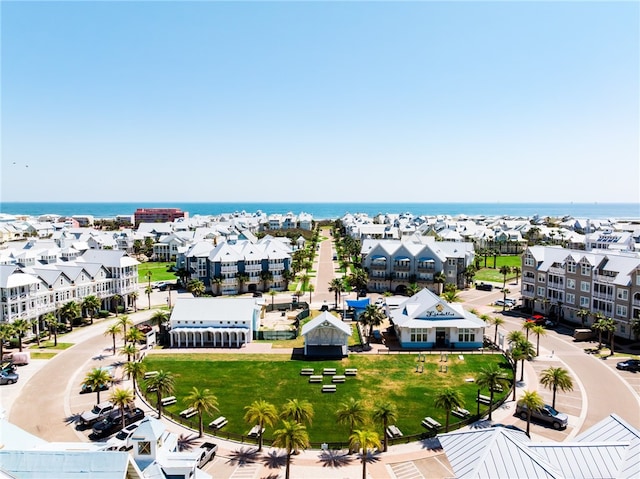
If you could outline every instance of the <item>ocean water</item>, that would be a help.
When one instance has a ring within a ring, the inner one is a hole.
[[[347,213],[366,213],[372,216],[381,213],[411,213],[415,215],[437,215],[498,216],[502,215],[532,217],[536,215],[542,217],[559,217],[570,216],[578,218],[605,219],[609,218],[640,219],[640,203],[399,203],[309,203],[301,202],[275,203],[271,202],[257,203],[189,203],[177,202],[155,203],[57,203],[1,202],[0,213],[19,215],[39,216],[45,214],[54,214],[65,216],[80,214],[91,215],[98,219],[133,214],[137,208],[144,207],[156,208],[163,207],[178,208],[192,215],[214,215],[244,211],[250,213],[261,211],[268,214],[309,213],[316,219],[332,219],[341,217]]]

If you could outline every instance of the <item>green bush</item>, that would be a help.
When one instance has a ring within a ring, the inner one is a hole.
[[[110,314],[110,312],[106,310],[99,310],[97,314],[97,318],[105,318],[109,316]]]

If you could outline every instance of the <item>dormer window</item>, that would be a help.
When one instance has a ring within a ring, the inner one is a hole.
[[[148,441],[141,441],[139,442],[138,443],[138,455],[150,455],[151,453],[151,443]]]

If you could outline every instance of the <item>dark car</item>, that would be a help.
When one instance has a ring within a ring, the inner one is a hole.
[[[122,429],[122,424],[121,411],[119,410],[114,410],[105,418],[96,423],[93,427],[93,436],[96,438],[100,438],[108,436]],[[145,417],[144,411],[139,408],[136,408],[131,410],[125,411],[125,426],[141,420]]]
[[[96,392],[93,387],[93,386],[86,384],[82,384],[81,387],[80,394],[83,394]],[[109,385],[107,384],[101,384],[99,387],[100,391],[104,391],[109,389]]]
[[[8,384],[12,384],[17,382],[19,378],[19,376],[17,373],[11,372],[7,370],[3,370],[0,374],[0,384],[3,385]]]
[[[640,360],[636,359],[630,359],[625,361],[619,362],[617,363],[616,368],[621,370],[625,370],[629,371],[636,372],[640,371]]]
[[[481,282],[476,284],[476,288],[477,290],[486,291],[492,291],[493,289],[493,285]]]
[[[362,289],[358,291],[357,296],[360,297],[366,297],[367,295],[367,290],[363,289]]]

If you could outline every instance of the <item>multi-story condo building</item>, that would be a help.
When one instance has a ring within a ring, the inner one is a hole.
[[[528,247],[522,257],[522,277],[521,292],[524,306],[538,312],[579,324],[592,325],[598,313],[615,320],[616,326],[616,336],[632,339],[631,320],[640,319],[640,257],[639,253],[608,250],[599,250],[585,251],[543,246]],[[583,309],[591,313],[583,319],[577,313]]]
[[[267,237],[255,243],[247,240],[235,240],[230,238],[217,244],[209,242],[199,242],[192,245],[185,254],[178,254],[177,267],[186,269],[191,279],[198,279],[203,282],[210,291],[215,294],[238,294],[248,292],[266,291],[270,289],[280,291],[286,289],[287,284],[286,279],[291,263],[291,247],[286,243],[275,238]]]
[[[24,254],[23,250],[17,250],[2,258],[0,269],[0,322],[12,322],[18,319],[36,320],[36,330],[42,330],[41,320],[44,315],[51,312],[55,314],[67,303],[71,301],[81,304],[84,298],[91,295],[97,296],[102,302],[102,309],[113,309],[112,300],[116,294],[122,298],[119,305],[131,306],[135,299],[130,295],[138,289],[138,262],[122,251],[114,250],[87,250],[80,255],[64,255],[61,249],[43,249]],[[73,257],[73,260],[64,260],[65,257]]]
[[[177,208],[138,208],[134,214],[135,225],[142,223],[171,222],[179,218],[188,218],[188,213],[184,212]]]
[[[442,283],[453,283],[460,289],[466,287],[465,271],[467,267],[473,264],[474,256],[474,248],[472,243],[462,242],[437,242],[433,237],[419,236],[415,235],[404,240],[383,240],[367,239],[362,242],[361,252],[363,266],[368,272],[368,290],[377,292],[390,291],[402,294],[406,292],[407,286],[412,283],[416,283],[420,288],[427,288],[438,295],[441,291]]]

